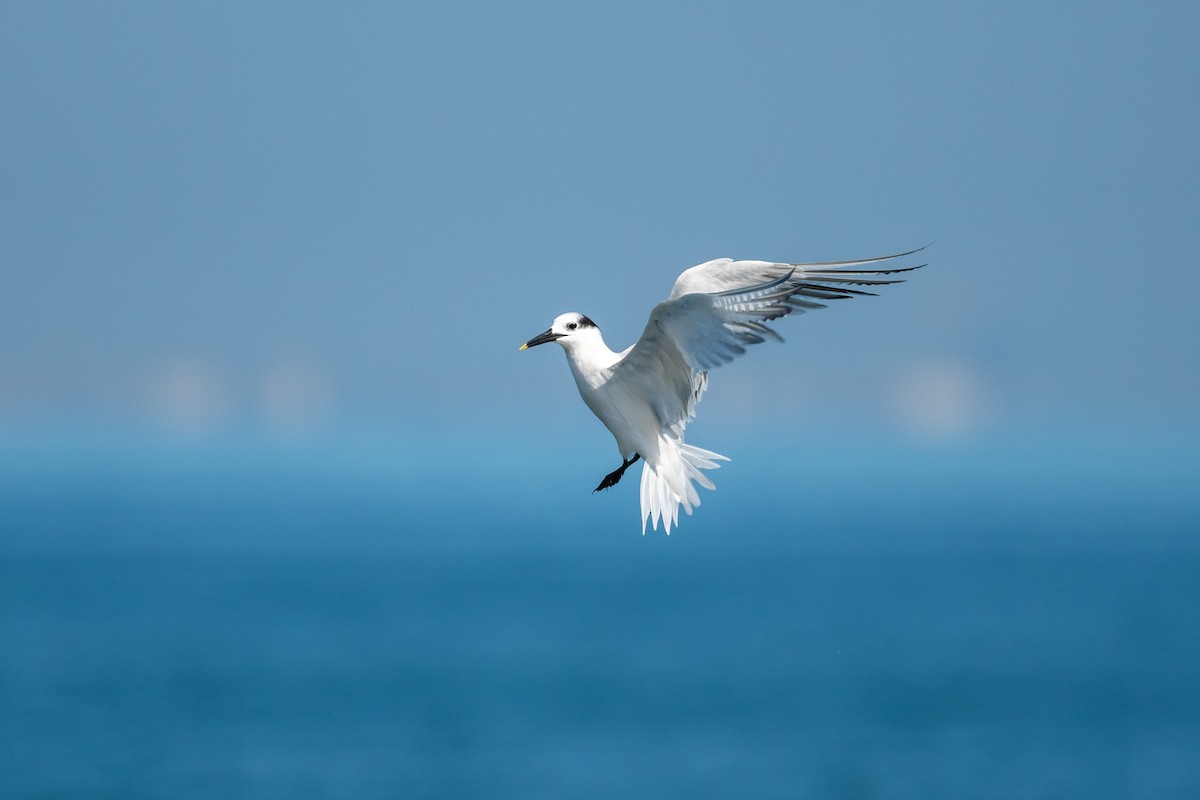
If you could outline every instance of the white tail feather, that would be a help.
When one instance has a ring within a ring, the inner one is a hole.
[[[714,483],[700,470],[720,468],[716,460],[729,461],[725,456],[684,443],[672,437],[660,436],[658,456],[653,464],[646,459],[642,472],[640,493],[644,536],[647,520],[656,531],[660,518],[668,535],[672,526],[677,526],[680,505],[689,516],[701,502],[693,482],[709,490],[715,489]]]

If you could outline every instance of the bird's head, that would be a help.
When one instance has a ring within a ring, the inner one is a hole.
[[[556,317],[548,330],[534,337],[521,346],[521,350],[550,342],[556,342],[568,349],[573,346],[599,337],[599,330],[594,322],[584,315],[576,312],[567,312]]]

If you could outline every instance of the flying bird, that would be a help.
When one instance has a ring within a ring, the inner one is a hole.
[[[689,516],[701,502],[695,484],[711,490],[716,488],[703,471],[717,468],[728,457],[685,443],[684,432],[708,383],[708,371],[732,361],[750,345],[783,338],[766,324],[793,313],[826,307],[822,302],[875,294],[852,286],[879,286],[903,282],[893,276],[926,266],[868,268],[918,253],[922,249],[869,259],[795,264],[717,259],[689,268],[679,275],[668,298],[653,309],[639,341],[619,353],[608,348],[595,322],[579,312],[557,315],[549,329],[521,345],[521,350],[552,342],[562,346],[583,401],[615,437],[623,464],[603,478],[594,492],[615,486],[630,466],[642,459],[640,495],[643,536],[648,520],[656,531],[660,519],[668,536],[672,525],[678,526],[680,506]]]

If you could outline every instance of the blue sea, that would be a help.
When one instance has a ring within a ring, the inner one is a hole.
[[[10,447],[0,467],[0,796],[7,798],[1064,798],[1200,798],[1200,551],[1194,539],[1198,507],[1190,449],[1123,450],[1107,460],[1084,447],[914,452],[869,446],[789,472],[765,471],[771,452],[721,470],[718,491],[670,537],[639,532],[635,483],[591,497],[605,461],[538,479],[501,457],[479,456],[468,467],[487,487],[463,496],[449,464],[413,465],[370,448],[124,448]]]

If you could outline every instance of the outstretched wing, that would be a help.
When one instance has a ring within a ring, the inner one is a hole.
[[[682,432],[707,384],[707,370],[726,364],[745,352],[745,347],[768,339],[783,340],[767,323],[792,313],[826,306],[821,302],[875,294],[852,286],[876,286],[903,282],[891,276],[917,269],[922,265],[903,268],[868,269],[863,267],[919,252],[915,251],[865,260],[796,264],[718,259],[688,269],[679,276],[668,299],[654,308],[641,337],[614,369],[612,379],[619,380],[655,405],[656,412],[662,424]]]
[[[874,295],[869,291],[846,288],[850,286],[877,286],[904,282],[891,276],[921,268],[924,264],[908,267],[862,268],[915,254],[925,249],[919,248],[912,251],[868,259],[794,264],[757,261],[733,261],[727,258],[710,261],[685,270],[677,279],[668,300],[675,300],[688,294],[699,293],[709,294],[750,288],[786,277],[794,290],[791,303],[793,312],[825,307],[820,303],[800,299],[805,297],[820,300],[845,299],[855,296]]]

